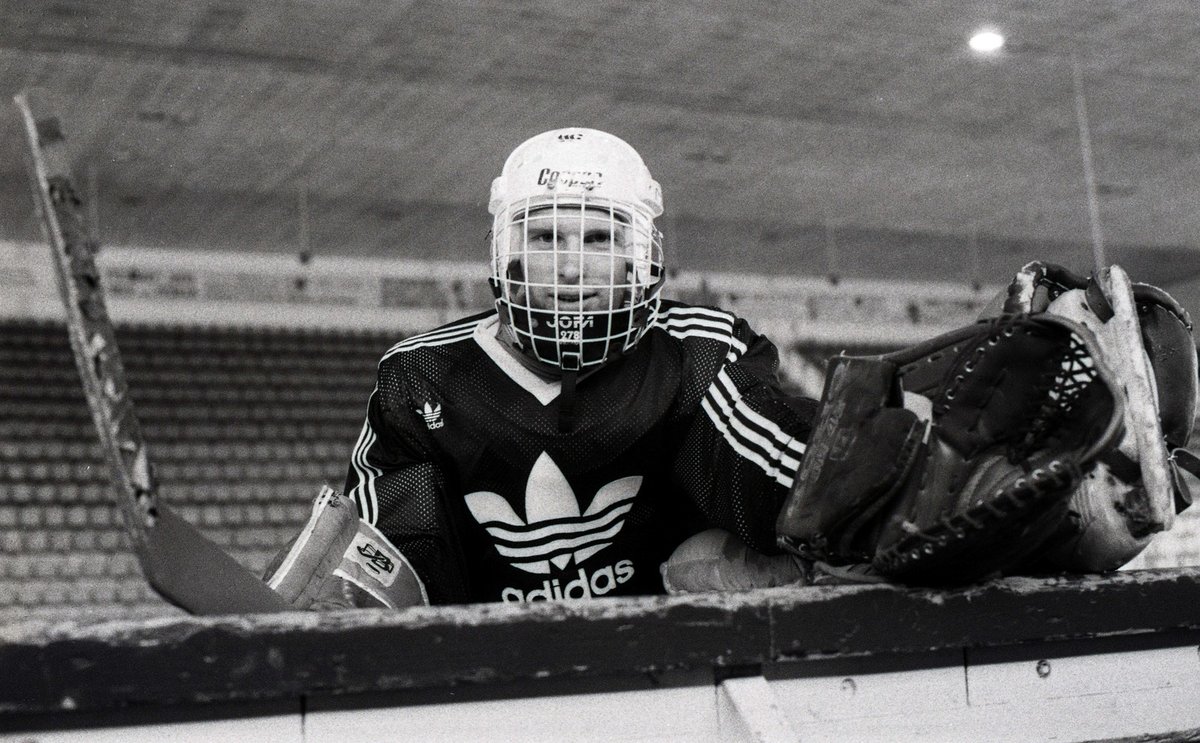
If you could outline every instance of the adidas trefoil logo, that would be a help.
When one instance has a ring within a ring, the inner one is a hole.
[[[530,473],[525,494],[526,521],[522,520],[503,497],[493,492],[482,491],[466,494],[465,499],[469,510],[492,538],[499,553],[518,569],[535,574],[549,574],[551,564],[562,570],[573,560],[578,564],[607,547],[622,528],[643,480],[642,475],[621,478],[601,487],[586,510],[581,513],[576,495],[560,469],[547,453],[543,452],[536,461]]]
[[[432,405],[428,402],[425,402],[423,408],[417,410],[424,420],[429,430],[433,430],[442,428],[444,424],[442,417],[442,408],[440,403]]]

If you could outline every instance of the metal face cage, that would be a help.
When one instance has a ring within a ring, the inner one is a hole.
[[[557,370],[576,371],[598,366],[633,347],[643,335],[656,314],[663,277],[662,238],[648,210],[634,203],[580,196],[521,199],[495,214],[492,236],[492,278],[500,319],[507,329],[510,342],[534,361]]]

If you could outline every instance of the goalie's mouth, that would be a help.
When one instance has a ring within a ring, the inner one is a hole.
[[[560,311],[578,311],[595,310],[606,308],[607,304],[599,291],[585,291],[580,292],[560,291],[555,296],[553,309]]]
[[[539,294],[531,293],[529,305],[532,309],[557,313],[595,312],[609,309],[611,292],[607,290],[570,288]]]

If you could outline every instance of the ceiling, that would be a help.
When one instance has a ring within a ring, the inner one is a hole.
[[[1041,258],[1089,272],[1097,229],[1108,260],[1122,263],[1135,278],[1170,286],[1200,277],[1200,5],[1193,0],[852,0],[808,1],[383,2],[379,0],[7,1],[0,3],[0,94],[35,88],[40,109],[62,117],[99,238],[107,244],[342,255],[483,259],[488,186],[510,150],[533,133],[568,124],[611,130],[638,147],[665,191],[668,258],[678,268],[801,275],[1001,282],[1026,260]],[[15,110],[0,110],[0,239],[37,239]],[[999,54],[984,57],[966,48],[967,36],[984,25],[1003,31],[1009,43]],[[1097,222],[1090,221],[1085,162],[1093,169]]]

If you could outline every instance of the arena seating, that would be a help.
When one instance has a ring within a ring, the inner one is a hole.
[[[377,359],[396,339],[380,333],[181,327],[118,326],[117,335],[125,363],[130,390],[161,484],[161,498],[254,572],[261,573],[274,552],[301,528],[321,483],[342,487],[349,451],[359,431]],[[108,483],[108,475],[61,323],[25,320],[0,320],[0,571],[0,616],[79,609],[126,614],[175,612],[148,588],[128,547]]]

